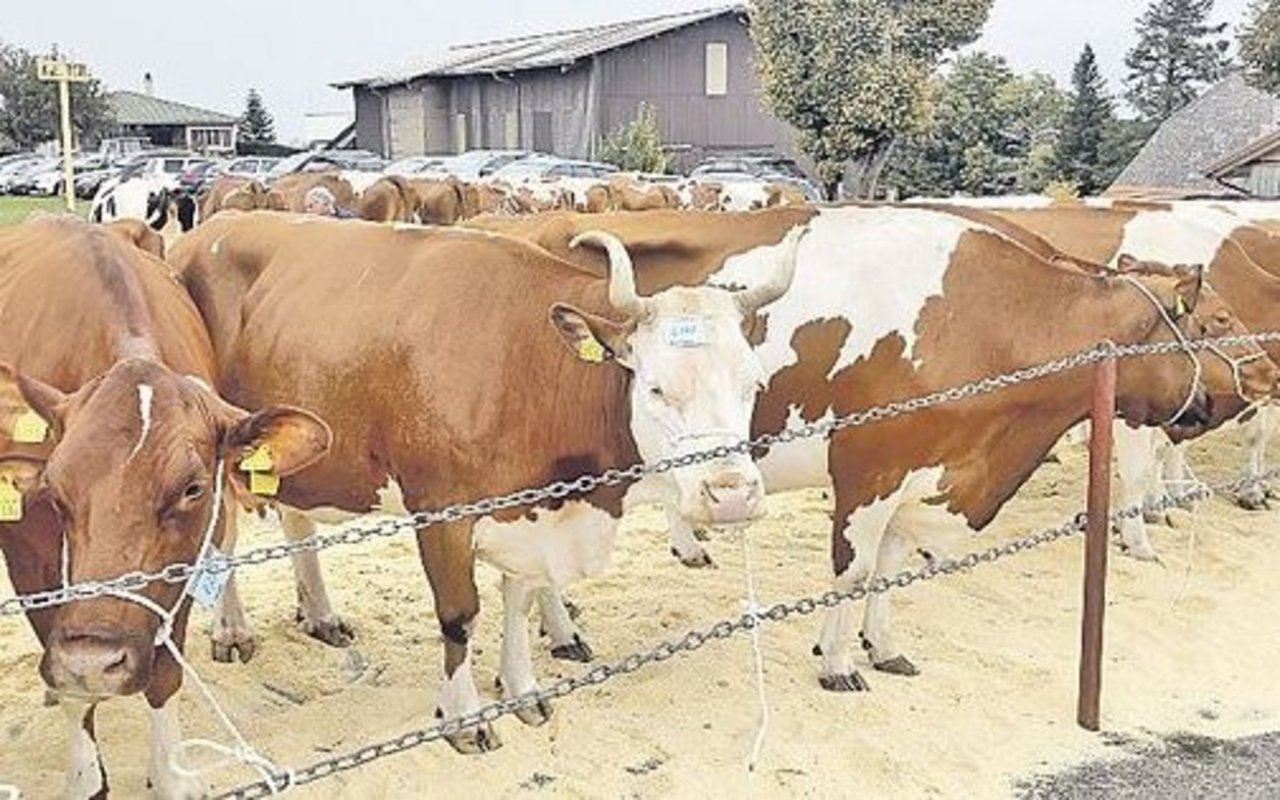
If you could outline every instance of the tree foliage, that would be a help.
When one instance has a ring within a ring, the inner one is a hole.
[[[665,173],[670,165],[670,159],[664,146],[655,108],[647,103],[640,103],[635,119],[618,127],[606,137],[600,148],[600,158],[604,161],[615,165],[626,171],[634,171],[648,173]]]
[[[1099,70],[1092,46],[1086,44],[1073,69],[1072,94],[1058,148],[1057,160],[1059,177],[1074,183],[1083,194],[1092,194],[1105,187],[1109,180],[1105,144],[1107,132],[1115,127],[1114,108]]]
[[[932,80],[929,93],[930,119],[922,131],[903,137],[890,161],[884,182],[904,196],[924,194],[947,195],[958,193],[973,195],[1039,192],[1055,177],[1054,156],[1058,132],[1065,116],[1068,99],[1049,76],[1037,73],[1017,76],[1000,57],[979,52],[959,57],[948,72]]]
[[[1240,31],[1238,41],[1240,59],[1245,66],[1246,76],[1252,85],[1272,93],[1280,92],[1280,0],[1252,0],[1247,13],[1247,18]]]
[[[1229,42],[1223,35],[1227,24],[1210,24],[1208,20],[1213,10],[1214,0],[1154,0],[1138,21],[1138,44],[1126,55],[1125,64],[1128,69],[1126,98],[1145,119],[1158,122],[1163,121],[1197,97],[1206,86],[1221,79],[1229,67],[1227,52]]]
[[[256,89],[251,88],[247,94],[245,110],[238,123],[239,137],[247,143],[269,143],[277,141],[274,129],[274,119],[268,111],[260,94]]]
[[[797,128],[800,148],[816,162],[821,180],[830,191],[843,176],[847,178],[846,193],[856,196],[872,196],[880,171],[900,136],[918,130],[926,121],[929,79],[942,55],[977,39],[994,0],[771,0],[752,0],[750,7],[751,27],[765,99],[776,116]]]
[[[36,76],[36,55],[21,48],[0,44],[0,141],[6,141],[12,147],[27,149],[58,138],[60,134],[60,114],[57,83],[39,81]],[[94,143],[112,130],[115,124],[100,83],[96,80],[71,85],[72,126],[81,148]]]

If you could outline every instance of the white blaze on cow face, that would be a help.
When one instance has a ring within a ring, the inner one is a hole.
[[[607,249],[611,264],[609,298],[615,309],[628,315],[629,321],[621,326],[561,304],[552,308],[551,318],[564,340],[582,360],[599,363],[613,360],[633,373],[630,391],[631,431],[639,453],[649,462],[736,444],[748,438],[755,399],[762,386],[763,371],[743,332],[744,324],[757,310],[784,295],[793,279],[799,244],[808,229],[798,228],[787,235],[765,280],[758,279],[739,292],[716,288],[673,288],[647,299],[638,296],[630,258],[621,242],[608,234],[586,233],[573,242],[593,241]],[[737,524],[756,518],[764,511],[761,475],[747,453],[725,453],[722,457],[673,470],[681,516],[693,524]]]

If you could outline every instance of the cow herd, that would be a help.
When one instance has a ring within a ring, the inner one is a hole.
[[[726,211],[722,197],[694,210],[677,188],[616,184],[557,188],[546,198],[469,184],[384,178],[359,190],[337,175],[301,175],[274,185],[217,183],[201,201],[197,226],[165,247],[154,197],[132,219],[103,224],[46,215],[0,232],[0,494],[0,549],[16,592],[31,593],[199,559],[206,544],[233,552],[239,512],[276,507],[289,540],[366,513],[422,511],[720,448],[715,459],[542,504],[423,528],[416,539],[444,646],[438,715],[453,719],[481,706],[470,642],[479,611],[476,559],[502,572],[502,645],[497,672],[504,698],[537,689],[528,616],[537,608],[554,657],[587,662],[593,654],[560,595],[568,585],[607,568],[621,516],[638,503],[665,507],[674,552],[687,567],[711,563],[695,532],[745,526],[767,513],[767,493],[807,487],[832,489],[831,573],[840,590],[898,571],[944,538],[985,527],[1090,408],[1091,375],[1074,370],[882,422],[746,453],[737,443],[1075,354],[1099,342],[1169,344],[1169,353],[1120,362],[1117,393],[1120,491],[1126,505],[1187,474],[1177,445],[1237,420],[1250,432],[1250,475],[1261,476],[1280,374],[1280,344],[1196,347],[1193,340],[1280,329],[1280,211],[1263,204],[1001,203],[815,206],[764,197],[749,211]],[[184,674],[165,640],[184,647],[190,604],[180,585],[160,584],[29,613],[42,647],[41,676],[68,717],[68,797],[105,795],[108,780],[95,740],[95,707],[111,697],[142,693],[153,713],[150,784],[163,797],[202,797],[202,783],[172,763],[182,735],[173,700]],[[873,595],[859,617],[847,602],[829,612],[817,637],[817,684],[834,693],[868,688],[859,666],[903,677],[920,671],[894,641],[888,595]],[[316,639],[340,648],[358,634],[330,604],[316,553],[296,555],[300,626]],[[216,661],[248,660],[260,645],[248,627],[234,576],[216,593],[211,640]],[[487,723],[449,737],[457,751],[479,754],[500,745]],[[1135,558],[1156,558],[1144,520],[1124,522],[1121,541]],[[304,213],[317,188],[360,220]],[[545,702],[518,714],[530,726],[546,722],[552,710]],[[1268,490],[1258,483],[1240,501],[1261,508]]]

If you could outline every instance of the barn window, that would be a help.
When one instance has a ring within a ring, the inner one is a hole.
[[[454,124],[454,149],[456,153],[464,153],[468,148],[468,119],[466,113],[460,113],[455,115]]]
[[[721,42],[711,42],[706,45],[705,65],[706,69],[706,96],[725,96],[728,92],[728,44]]]

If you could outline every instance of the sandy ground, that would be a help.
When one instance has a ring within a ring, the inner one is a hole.
[[[895,617],[902,645],[924,672],[914,680],[866,672],[874,691],[859,695],[827,695],[816,686],[816,618],[771,625],[762,634],[772,718],[761,763],[753,774],[744,767],[760,720],[749,639],[741,636],[560,701],[550,724],[533,730],[508,717],[497,724],[505,747],[484,757],[461,757],[442,745],[429,746],[295,792],[296,796],[360,798],[441,796],[532,797],[1008,797],[1021,779],[1115,754],[1114,738],[1149,740],[1179,732],[1229,738],[1280,729],[1280,644],[1274,582],[1280,571],[1280,512],[1249,514],[1217,499],[1153,533],[1164,567],[1113,557],[1104,690],[1104,737],[1085,733],[1074,725],[1082,541],[1073,538],[1020,557],[898,593]],[[286,563],[245,572],[241,590],[264,645],[251,665],[213,665],[203,635],[192,641],[193,661],[252,742],[281,764],[300,765],[426,724],[432,715],[441,652],[413,545],[403,540],[330,552],[325,562],[336,605],[357,628],[360,639],[350,651],[327,649],[293,629],[293,586]],[[613,659],[741,611],[744,595],[743,547],[736,535],[711,542],[718,570],[689,572],[668,556],[659,513],[648,510],[630,517],[612,571],[569,592],[584,611],[581,622],[599,658]],[[0,619],[0,782],[17,783],[34,799],[57,794],[65,757],[60,713],[43,707],[34,640],[22,620]],[[829,505],[817,491],[775,497],[773,518],[750,533],[751,551],[762,602],[791,599],[826,589]],[[988,544],[1062,522],[1082,506],[1084,454],[1068,450],[1061,464],[1047,464],[975,546]],[[105,705],[97,726],[117,797],[144,793],[147,725],[140,699]],[[492,697],[499,628],[497,575],[481,570],[485,609],[478,628],[477,679]],[[1228,477],[1239,460],[1229,434],[1198,447],[1194,462],[1208,478]],[[225,738],[190,687],[181,696],[189,734]],[[545,679],[582,669],[552,661],[540,648],[535,665]],[[213,776],[214,788],[224,790],[252,776],[235,767]],[[245,537],[250,546],[272,541],[274,533],[262,530]],[[207,614],[197,612],[196,629],[207,626]]]

